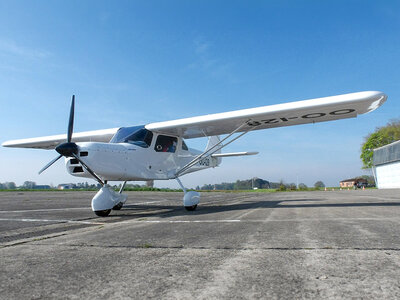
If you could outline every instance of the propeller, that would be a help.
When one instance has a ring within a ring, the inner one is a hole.
[[[73,157],[78,160],[83,167],[104,187],[104,182],[93,172],[87,164],[82,161],[78,155],[79,149],[76,143],[72,142],[73,127],[74,119],[75,94],[72,97],[69,120],[67,131],[67,141],[58,145],[55,149],[59,154],[57,157],[52,160],[39,171],[39,175],[47,169],[62,157]]]

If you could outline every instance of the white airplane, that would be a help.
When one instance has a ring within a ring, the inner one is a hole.
[[[213,168],[220,165],[222,157],[253,155],[259,152],[221,153],[221,149],[247,133],[256,130],[349,118],[375,110],[385,102],[387,97],[384,93],[373,91],[361,92],[247,109],[154,123],[140,126],[115,128],[102,130],[73,133],[74,109],[75,95],[72,100],[67,134],[8,141],[3,143],[3,147],[54,149],[60,154],[39,171],[39,175],[64,155],[67,170],[71,175],[96,179],[102,187],[92,199],[91,206],[96,215],[104,217],[109,215],[112,209],[120,211],[127,198],[122,192],[127,181],[167,180],[175,178],[184,191],[183,205],[189,211],[195,210],[200,200],[200,193],[193,191],[187,191],[179,179],[182,175],[208,168]],[[188,148],[184,139],[208,137],[209,141],[204,151],[200,151]],[[118,194],[106,183],[110,181],[124,181]],[[220,139],[218,135],[225,135],[224,139]]]

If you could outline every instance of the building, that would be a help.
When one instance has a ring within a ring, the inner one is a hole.
[[[47,189],[51,189],[51,186],[47,185],[36,185],[32,188],[34,189],[38,189],[40,190]]]
[[[373,169],[376,183],[378,188],[382,189],[387,188],[400,188],[400,140],[390,144],[376,149],[374,150],[373,159]]]
[[[340,187],[343,188],[352,188],[356,186],[356,187],[360,188],[364,186],[367,186],[368,182],[366,179],[362,178],[354,178],[350,179],[347,179],[340,181]]]
[[[68,183],[70,184],[59,184],[57,188],[57,189],[62,190],[71,189],[75,189],[76,187],[76,185],[72,183]]]
[[[390,188],[400,188],[400,141],[397,141],[388,145],[375,149],[373,155],[373,168],[376,184],[379,189]]]

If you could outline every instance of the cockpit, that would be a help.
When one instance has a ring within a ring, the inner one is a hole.
[[[145,128],[144,126],[135,126],[133,127],[123,127],[118,130],[110,141],[110,143],[130,143],[144,148],[148,148],[151,144],[153,136],[153,133]]]
[[[118,130],[110,141],[110,143],[128,143],[133,144],[139,146],[143,148],[149,148],[152,142],[154,134],[143,126],[135,126],[133,127],[122,127]],[[177,149],[178,143],[178,138],[173,136],[169,136],[160,134],[157,135],[154,146],[154,150],[157,152],[164,152],[175,153]],[[185,141],[181,140],[180,146],[183,151],[189,151]]]

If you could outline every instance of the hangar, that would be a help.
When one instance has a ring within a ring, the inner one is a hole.
[[[375,171],[375,179],[378,189],[391,188],[400,188],[400,140],[385,146],[375,149],[373,155],[373,163]]]

